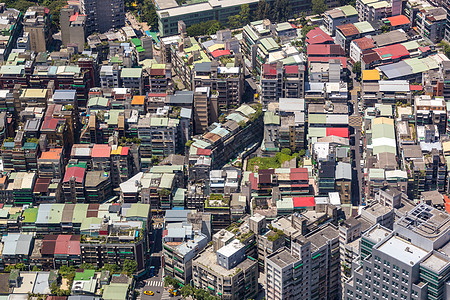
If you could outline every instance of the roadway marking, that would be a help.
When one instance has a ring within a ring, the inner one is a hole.
[[[163,287],[163,282],[161,281],[148,281],[147,283],[147,287],[148,286]]]
[[[166,300],[171,299],[171,297],[168,291],[166,290],[164,290],[162,295],[161,300]]]
[[[360,128],[362,124],[362,120],[361,116],[357,115],[353,115],[349,116],[349,125],[352,127],[356,128]]]

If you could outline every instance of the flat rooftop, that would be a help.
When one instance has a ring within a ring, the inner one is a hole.
[[[311,248],[311,252],[315,251],[319,248],[325,245],[328,241],[339,237],[339,230],[330,225],[326,225],[328,226],[325,226],[320,230],[306,237],[311,243],[312,246],[317,248],[315,249]]]
[[[299,259],[293,256],[289,251],[285,249],[283,251],[276,253],[273,255],[267,258],[267,259],[271,261],[278,266],[278,267],[283,268],[298,261]]]
[[[372,205],[365,208],[363,209],[365,210],[371,214],[377,217],[383,216],[390,212],[392,209],[388,207],[384,206],[379,203],[376,203]]]
[[[162,10],[175,7],[178,7],[178,3],[174,0],[155,0],[156,6],[156,7],[158,10]]]
[[[397,236],[393,236],[376,248],[380,251],[393,258],[403,262],[412,266],[416,264],[424,258],[429,252],[412,244],[409,242]]]
[[[398,227],[402,227],[408,229],[433,241],[439,238],[443,235],[448,233],[450,225],[450,215],[446,213],[423,203],[421,203],[415,207],[409,212],[404,215],[399,221],[394,224],[394,230]]]
[[[214,272],[219,275],[232,277],[236,273],[237,269],[245,270],[249,268],[255,262],[247,258],[239,264],[233,268],[228,270],[225,268],[217,264],[217,256],[212,247],[211,247],[199,255],[194,261],[213,271]]]
[[[447,266],[448,266],[450,262],[449,258],[443,255],[439,255],[435,253],[431,255],[421,263],[421,266],[423,266],[438,273],[442,270]]]
[[[384,239],[386,237],[391,233],[391,231],[377,224],[367,232],[363,236],[377,243]]]

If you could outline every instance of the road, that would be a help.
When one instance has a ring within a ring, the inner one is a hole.
[[[361,160],[363,159],[360,144],[362,140],[361,135],[361,126],[355,126],[354,129],[354,145],[352,146],[353,160],[354,165],[353,168],[353,178],[356,177],[357,181],[353,181],[352,190],[352,205],[361,205],[363,197],[362,191],[363,185],[363,173],[361,169]],[[355,78],[354,74],[352,74],[353,85],[353,89],[351,92],[351,100],[353,104],[353,111],[352,118],[362,120],[362,117],[358,107],[358,91],[360,91],[360,84]]]
[[[177,297],[170,297],[168,293],[164,288],[162,277],[161,259],[162,253],[162,230],[163,229],[159,228],[152,231],[152,233],[150,237],[150,241],[152,241],[151,248],[151,256],[149,266],[154,266],[155,276],[143,280],[139,282],[139,289],[140,295],[139,299],[146,300],[156,300],[177,299]],[[146,295],[144,293],[144,291],[150,291],[154,292],[154,296]]]

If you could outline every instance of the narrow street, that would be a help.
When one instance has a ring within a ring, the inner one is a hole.
[[[361,90],[359,82],[355,79],[355,75],[353,74],[351,75],[353,82],[353,88],[351,91],[351,102],[353,105],[353,113],[349,119],[350,126],[353,127],[354,133],[352,136],[354,138],[354,142],[351,148],[353,156],[353,178],[357,179],[353,181],[352,192],[352,205],[361,205],[363,201],[363,194],[362,190],[363,186],[363,173],[361,165],[362,156],[361,147],[362,143],[361,130],[362,116],[359,110],[358,103],[359,103],[358,94]]]

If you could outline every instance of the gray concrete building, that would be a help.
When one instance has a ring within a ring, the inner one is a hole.
[[[266,274],[266,299],[270,300],[301,299],[340,299],[340,274],[339,251],[339,231],[333,225],[329,224],[306,236],[301,235],[293,239],[290,250],[286,248],[275,253],[267,257],[265,270]]]
[[[102,33],[107,31],[112,28],[117,29],[125,25],[125,21],[124,0],[82,0],[80,1],[83,14],[87,15],[86,27],[87,35],[89,35],[95,32],[99,32]]]
[[[363,234],[361,241],[361,257],[353,262],[355,268],[350,279],[344,283],[344,299],[449,299],[448,288],[448,280],[450,276],[450,215],[425,204],[418,204],[395,223],[392,231],[377,224]]]

